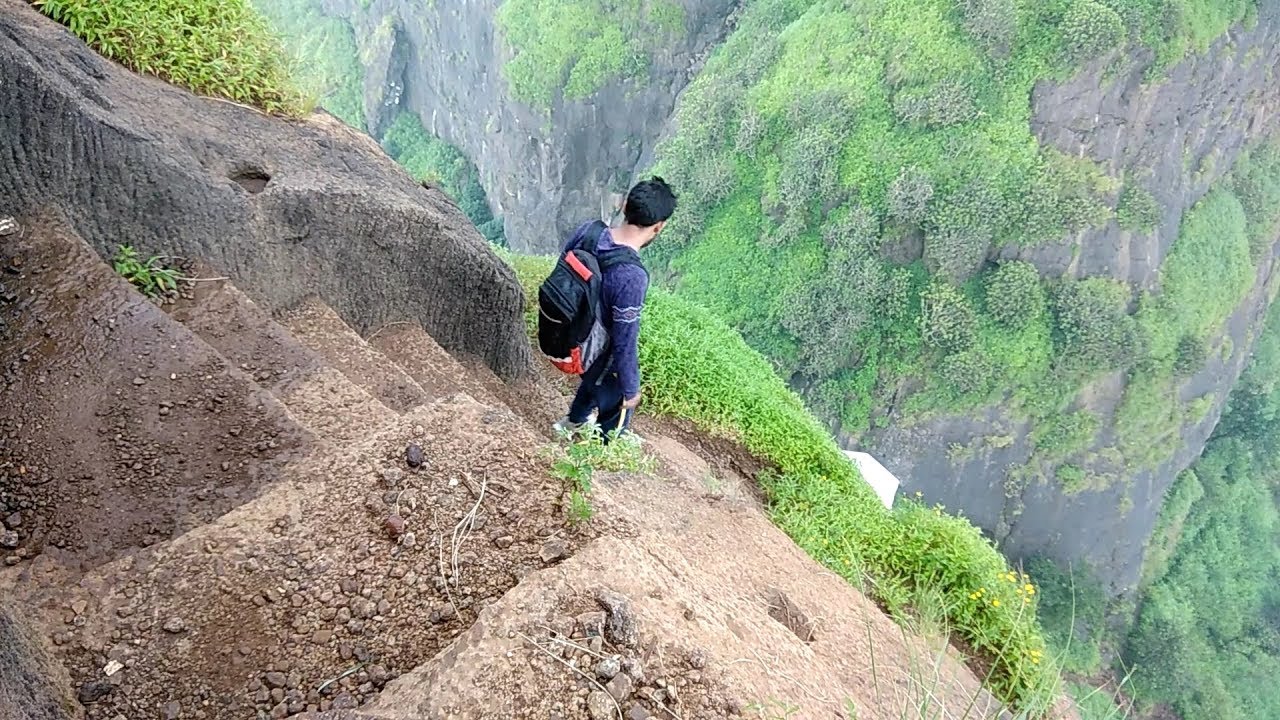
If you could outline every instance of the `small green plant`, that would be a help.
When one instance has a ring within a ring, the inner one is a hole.
[[[572,523],[586,522],[592,517],[593,511],[589,501],[595,471],[616,472],[620,471],[649,473],[654,470],[655,462],[653,458],[645,454],[637,437],[632,433],[614,431],[608,444],[604,443],[599,426],[589,423],[574,433],[567,433],[563,436],[571,441],[569,445],[553,463],[552,473],[569,487],[569,512]]]
[[[151,256],[143,262],[134,247],[127,245],[120,245],[112,260],[115,271],[136,287],[150,299],[170,295],[176,291],[178,282],[185,279],[177,270],[161,265],[162,256]]]
[[[763,703],[759,702],[752,703],[747,706],[746,710],[760,720],[789,720],[802,710],[799,706],[784,702],[772,700]]]

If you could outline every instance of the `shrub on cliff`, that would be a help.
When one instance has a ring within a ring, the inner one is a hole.
[[[1020,330],[1045,311],[1046,299],[1038,270],[1032,264],[1021,261],[1010,261],[1004,263],[988,277],[985,288],[986,308],[995,320],[1009,329]]]
[[[33,4],[48,16],[65,25],[102,55],[141,73],[152,74],[197,93],[255,106],[273,113],[297,114],[306,109],[304,99],[291,82],[291,69],[279,40],[270,30],[264,18],[245,0],[35,0]]]
[[[1121,368],[1134,361],[1138,354],[1139,342],[1136,322],[1127,314],[1126,305],[1129,300],[1129,289],[1121,283],[1102,278],[1091,278],[1080,281],[1066,281],[1055,292],[1053,305],[1057,329],[1061,364],[1074,369],[1103,371]]]
[[[1125,39],[1125,27],[1119,15],[1108,6],[1093,0],[1074,0],[1063,20],[1062,30],[1072,62],[1083,62],[1104,55],[1120,46]]]
[[[1152,193],[1140,185],[1134,184],[1127,184],[1121,194],[1117,208],[1117,220],[1121,227],[1131,232],[1151,233],[1155,229],[1160,219],[1161,207]]]
[[[977,316],[971,304],[956,288],[944,283],[934,283],[922,296],[921,332],[927,344],[946,353],[960,352],[972,346],[977,332]]]

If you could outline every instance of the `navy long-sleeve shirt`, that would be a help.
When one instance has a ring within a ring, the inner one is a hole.
[[[618,374],[625,397],[633,397],[640,392],[640,376],[638,364],[638,339],[641,314],[647,293],[648,275],[641,265],[621,263],[604,270],[602,290],[602,320],[610,335],[609,356],[603,356],[596,362],[605,362],[608,357],[612,357],[612,369]],[[615,244],[610,231],[606,229],[597,248],[597,257],[617,252],[630,253],[639,264],[638,252],[629,247]],[[562,254],[579,245],[585,238],[592,223],[588,222],[578,227],[575,232],[561,247]]]

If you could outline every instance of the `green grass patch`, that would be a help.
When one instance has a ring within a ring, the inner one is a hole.
[[[273,113],[297,115],[309,110],[306,101],[292,81],[292,68],[277,36],[271,31],[265,19],[245,0],[34,0],[35,7],[67,27],[99,53],[135,71],[156,76],[201,95],[223,98],[254,106]]]
[[[624,0],[620,2],[600,0],[505,0],[498,9],[496,23],[514,56],[501,68],[514,97],[537,108],[548,109],[558,97],[577,99],[588,97],[609,82],[619,78],[641,76],[646,70],[652,54],[669,45],[672,39],[683,33],[685,21],[683,8],[669,0]]]
[[[892,512],[886,511],[826,430],[777,375],[767,360],[713,312],[657,288],[651,290],[641,325],[640,358],[646,411],[690,420],[707,432],[732,438],[777,469],[764,480],[774,520],[808,553],[858,586],[868,585],[872,594],[902,618],[931,599],[941,596],[948,626],[995,665],[988,685],[1003,699],[1033,710],[1051,697],[1056,687],[1056,673],[1036,623],[1036,590],[1025,577],[1013,572],[995,547],[969,521],[905,500]],[[537,286],[551,269],[551,259],[502,253],[524,285],[532,317]]]

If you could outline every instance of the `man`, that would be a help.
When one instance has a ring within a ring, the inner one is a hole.
[[[597,248],[596,256],[601,259],[617,253],[630,255],[629,261],[613,264],[603,271],[602,292],[602,321],[609,334],[609,347],[583,374],[567,416],[555,424],[556,431],[572,433],[586,423],[593,411],[597,413],[596,419],[606,443],[615,430],[622,432],[629,428],[631,413],[640,403],[641,391],[638,357],[639,321],[647,292],[649,279],[638,253],[655,239],[675,210],[677,199],[669,185],[659,176],[631,187],[622,206],[623,222],[619,227],[605,229]],[[582,243],[592,222],[588,222],[579,227],[560,249],[562,255]]]

